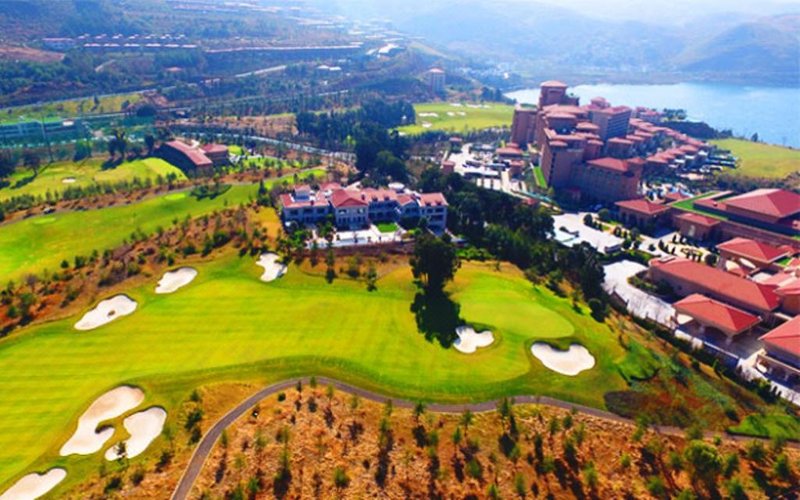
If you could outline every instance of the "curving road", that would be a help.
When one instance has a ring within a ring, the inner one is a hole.
[[[266,387],[249,397],[227,413],[208,430],[193,453],[189,463],[172,495],[172,500],[186,500],[196,480],[199,475],[207,458],[223,431],[259,402],[274,394],[295,387],[299,381],[308,386],[309,377],[286,380]],[[569,410],[575,410],[584,414],[615,422],[636,425],[635,421],[606,411],[544,396],[523,395],[513,397],[516,404],[539,404]],[[392,398],[326,377],[316,377],[317,383],[322,386],[333,385],[337,390],[358,396],[363,399],[382,403],[390,399],[395,407],[412,408],[416,405],[416,401]],[[469,409],[473,414],[496,410],[499,400],[494,400],[478,403],[450,404],[428,404],[425,410],[436,413],[461,413]],[[650,426],[659,434],[681,437],[686,433],[681,428],[666,426]],[[706,432],[706,438],[720,437],[729,441],[747,442],[752,441],[752,437]],[[788,443],[792,448],[800,447],[800,443]]]

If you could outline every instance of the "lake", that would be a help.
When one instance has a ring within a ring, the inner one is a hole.
[[[632,85],[612,84],[580,85],[570,88],[570,92],[581,97],[581,103],[588,103],[592,97],[602,96],[615,105],[644,106],[657,109],[670,108],[686,109],[690,120],[704,121],[716,129],[731,129],[735,134],[749,137],[754,133],[758,133],[761,141],[800,148],[800,88],[743,86],[720,84],[681,83],[661,85]],[[512,92],[507,96],[520,102],[534,104],[538,102],[539,88]]]

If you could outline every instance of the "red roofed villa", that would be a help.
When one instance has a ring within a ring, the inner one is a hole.
[[[793,318],[760,338],[764,345],[765,352],[761,353],[758,358],[758,365],[762,366],[765,371],[772,376],[783,380],[791,385],[800,382],[800,315]]]
[[[762,321],[759,317],[737,308],[715,300],[700,294],[693,294],[674,304],[677,323],[686,328],[693,329],[700,335],[704,334],[709,328],[718,331],[725,335],[729,344],[735,336],[748,332]],[[681,320],[681,315],[690,317],[690,321],[686,322]]]

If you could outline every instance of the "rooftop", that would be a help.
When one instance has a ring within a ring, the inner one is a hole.
[[[686,212],[676,217],[683,221],[692,223],[709,228],[717,225],[721,222],[717,219],[699,214],[688,212]]]
[[[664,213],[670,210],[672,208],[667,205],[655,203],[645,198],[641,198],[639,199],[635,199],[616,202],[615,205],[621,208],[629,210],[650,216]]]
[[[717,249],[760,262],[773,262],[787,256],[788,252],[785,248],[781,249],[768,244],[745,238],[737,237],[718,245]]]
[[[681,280],[706,290],[723,299],[738,302],[753,310],[767,312],[776,309],[780,304],[780,299],[771,287],[734,275],[725,271],[686,259],[674,257],[651,259],[650,266]]]
[[[724,201],[727,207],[731,207],[743,210],[768,215],[780,219],[788,217],[800,213],[800,195],[787,190],[777,189],[759,189],[751,192],[729,198]]]
[[[693,294],[674,304],[677,312],[690,316],[703,324],[716,327],[727,333],[738,334],[760,323],[760,318],[752,314],[700,294]]]
[[[796,316],[791,320],[777,327],[759,339],[769,346],[773,346],[790,353],[796,356],[800,356],[800,316]]]

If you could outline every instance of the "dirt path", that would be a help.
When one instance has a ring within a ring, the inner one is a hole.
[[[309,377],[291,379],[274,384],[260,390],[242,402],[219,419],[206,433],[195,450],[172,496],[172,500],[186,500],[206,460],[223,431],[231,425],[241,416],[262,400],[274,394],[295,387],[299,381],[308,387]],[[636,425],[635,421],[606,411],[543,396],[533,396],[525,395],[512,397],[516,404],[538,404],[581,413],[610,421],[632,425]],[[333,385],[337,390],[358,396],[363,399],[381,403],[391,400],[394,406],[404,408],[412,408],[418,403],[415,401],[393,398],[325,377],[316,377],[317,383],[322,386]],[[461,413],[468,410],[474,413],[482,413],[496,410],[499,400],[494,400],[478,403],[450,404],[430,404],[426,406],[427,411],[438,413]],[[660,434],[682,438],[686,433],[681,428],[665,426],[651,426],[653,430]],[[736,442],[751,442],[753,437],[731,435],[722,433],[706,432],[706,438],[719,437],[724,440]],[[800,443],[788,443],[788,446],[800,448]]]

